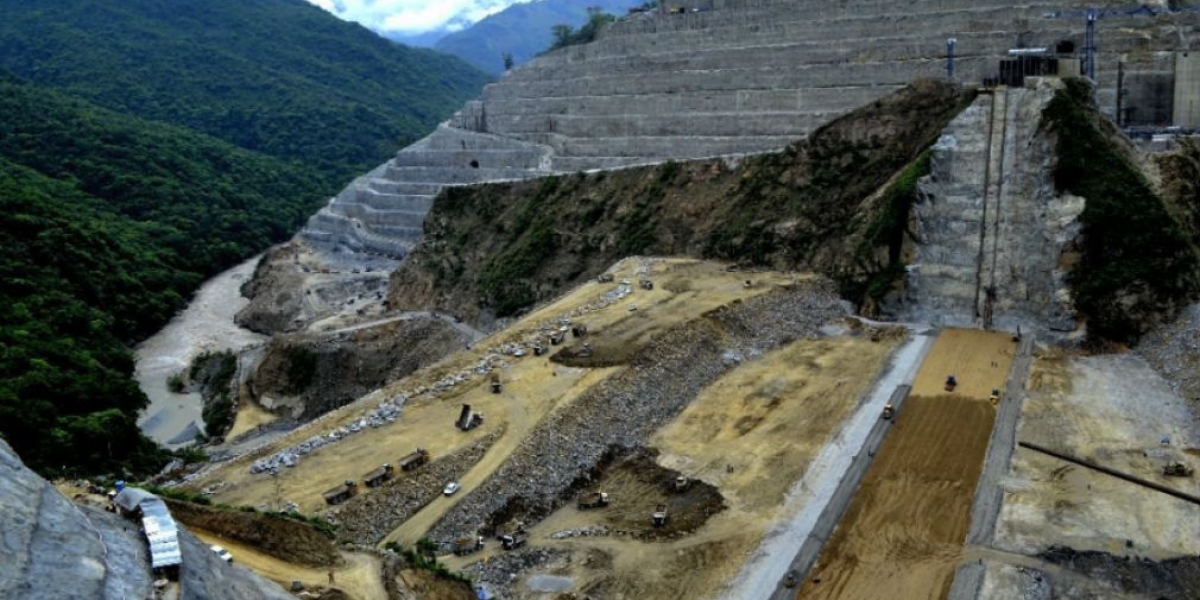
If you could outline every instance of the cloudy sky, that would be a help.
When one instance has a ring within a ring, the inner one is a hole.
[[[512,4],[530,0],[307,0],[312,3],[346,20],[354,21],[374,30],[411,35],[436,30],[456,30],[461,29],[487,16],[500,11]]]

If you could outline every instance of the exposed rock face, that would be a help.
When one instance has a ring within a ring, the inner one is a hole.
[[[932,173],[920,183],[920,199],[913,213],[917,243],[913,245],[902,318],[956,326],[989,325],[1004,329],[1047,327],[1067,332],[1075,328],[1075,315],[1066,281],[1074,242],[1081,230],[1079,219],[1085,200],[1055,191],[1053,169],[1056,158],[1054,138],[1041,126],[1043,110],[1059,88],[1057,80],[1043,80],[1031,89],[998,89],[992,94],[983,94],[950,124],[932,150]]]
[[[153,581],[146,542],[139,523],[93,508],[76,505],[23,465],[7,444],[0,440],[0,509],[4,516],[3,534],[0,538],[0,597],[27,600],[78,600],[154,598]],[[183,562],[180,574],[181,597],[187,600],[222,598],[255,598],[284,600],[292,598],[276,585],[259,577],[244,567],[224,563],[204,544],[182,528],[179,533]]]
[[[429,137],[401,151],[397,157],[356,181],[310,220],[301,237],[328,246],[397,257],[406,254],[420,235],[421,224],[435,194],[445,186],[665,161],[779,150],[842,113],[871,102],[917,78],[945,76],[946,36],[956,37],[955,79],[972,84],[998,72],[997,62],[1013,47],[1055,47],[1062,41],[1084,48],[1086,20],[1082,14],[1054,18],[1053,13],[1071,8],[1073,3],[1039,0],[1018,5],[998,0],[919,0],[901,5],[879,1],[836,5],[808,0],[714,0],[701,13],[632,15],[609,26],[594,43],[554,51],[508,73]],[[1105,114],[1117,113],[1118,61],[1123,64],[1127,89],[1144,74],[1170,77],[1176,67],[1173,51],[1187,51],[1200,14],[1100,18],[1095,27],[1102,42],[1096,59],[1099,102]],[[1112,1],[1100,4],[1123,7],[1129,3]]]
[[[264,350],[262,357],[247,380],[248,388],[258,403],[268,410],[287,413],[290,418],[307,420],[341,406],[389,382],[403,377],[463,347],[470,339],[445,320],[426,314],[415,314],[366,328],[323,334],[298,334],[275,337]]]

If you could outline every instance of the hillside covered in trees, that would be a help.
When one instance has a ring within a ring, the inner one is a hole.
[[[0,322],[0,431],[27,463],[41,471],[150,468],[162,454],[139,434],[134,421],[146,399],[131,377],[134,363],[127,346],[161,328],[203,279],[289,236],[321,202],[322,179],[298,166],[241,149],[189,130],[117,113],[9,78],[0,83],[0,198]]]
[[[482,89],[489,77],[453,56],[394,44],[355,24],[343,22],[303,0],[206,0],[165,3],[153,0],[14,0],[5,3],[4,19],[0,19],[0,66],[35,84],[53,87],[114,110],[189,127],[250,150],[304,163],[328,180],[327,193],[387,159],[395,150],[421,137]]]

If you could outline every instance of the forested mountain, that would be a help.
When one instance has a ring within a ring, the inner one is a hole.
[[[588,8],[595,7],[618,16],[626,14],[628,8],[643,5],[642,0],[536,0],[532,2],[515,4],[500,12],[490,16],[461,31],[446,35],[434,45],[435,49],[452,54],[489,73],[498,74],[503,71],[503,54],[508,53],[513,56],[514,64],[524,63],[550,47],[553,41],[552,28],[557,25],[567,25],[575,29],[588,21]]]
[[[423,136],[464,102],[477,95],[488,76],[452,56],[393,44],[357,24],[347,23],[302,0],[197,0],[167,3],[160,0],[6,0],[0,26],[0,66],[38,85],[52,86],[110,109],[186,126],[248,149],[303,163],[329,180],[330,189],[385,160],[400,147]]]
[[[6,77],[0,77],[0,220],[0,362],[0,432],[29,465],[44,473],[65,471],[94,472],[146,469],[161,463],[162,452],[138,433],[136,418],[146,399],[132,378],[133,360],[127,345],[162,326],[203,279],[288,236],[322,201],[323,178],[297,165],[247,151],[184,128],[124,115]]]

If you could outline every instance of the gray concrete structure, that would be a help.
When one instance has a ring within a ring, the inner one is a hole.
[[[946,38],[956,37],[956,78],[970,85],[996,74],[999,59],[1013,47],[1055,47],[1064,40],[1083,52],[1087,20],[1080,14],[1061,15],[1096,3],[1073,0],[1030,0],[1016,5],[998,0],[917,0],[906,3],[877,1],[828,3],[810,0],[717,0],[694,3],[709,10],[680,14],[636,14],[615,22],[591,44],[558,49],[507,73],[429,137],[400,152],[392,161],[353,183],[308,224],[305,238],[355,250],[402,256],[420,235],[420,222],[434,194],[443,186],[684,159],[778,150],[839,115],[878,98],[920,77],[943,77],[946,73]],[[1117,114],[1118,81],[1126,82],[1124,95],[1152,120],[1160,120],[1177,101],[1164,88],[1177,70],[1176,58],[1197,36],[1200,13],[1104,17],[1097,22],[1097,96],[1103,112]],[[1154,84],[1155,90],[1130,89],[1140,81]],[[1129,2],[1108,1],[1099,6],[1125,7]]]

